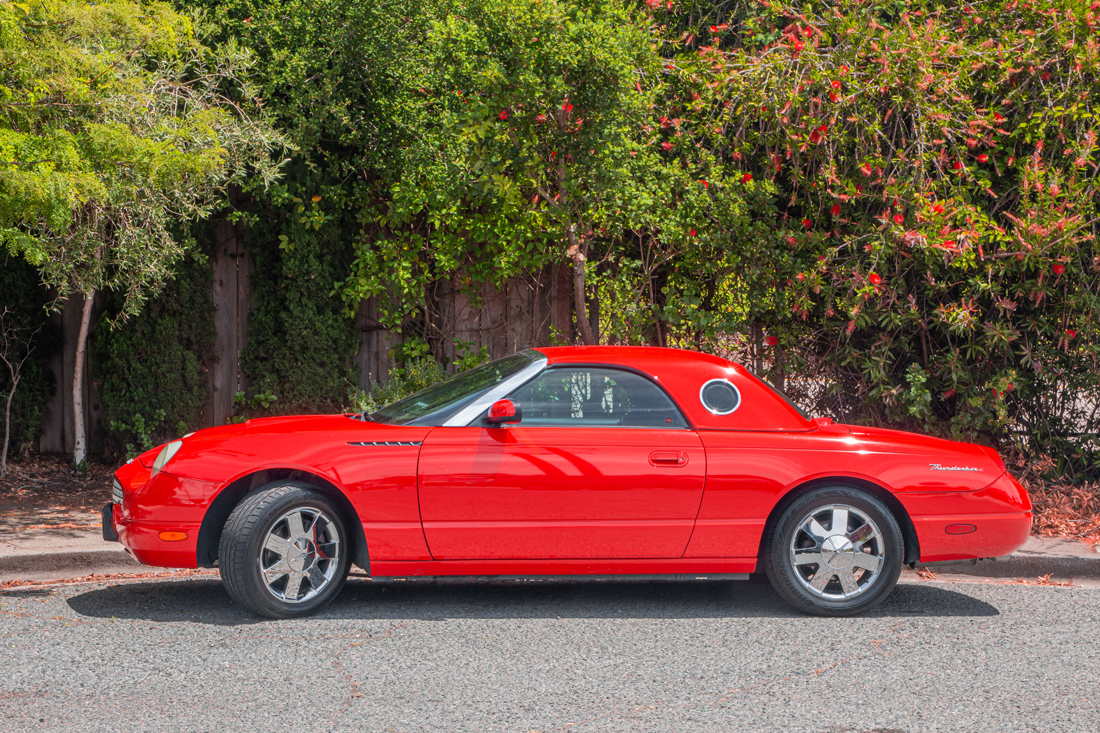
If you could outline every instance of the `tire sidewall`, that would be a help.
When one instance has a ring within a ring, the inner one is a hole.
[[[765,569],[773,587],[790,604],[807,613],[825,616],[850,616],[865,612],[881,603],[893,590],[899,580],[904,553],[904,543],[901,530],[893,514],[881,501],[864,491],[849,486],[835,485],[815,489],[793,501],[781,515],[769,537],[766,547]],[[830,504],[846,504],[864,513],[873,520],[880,530],[884,547],[884,566],[871,589],[853,599],[834,600],[816,596],[804,587],[796,576],[789,550],[791,540],[800,520],[815,509]]]

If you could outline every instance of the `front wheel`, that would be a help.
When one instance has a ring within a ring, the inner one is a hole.
[[[836,486],[814,490],[794,501],[770,530],[765,546],[765,571],[776,592],[790,604],[806,613],[825,616],[850,616],[865,612],[881,603],[895,587],[900,576],[904,548],[901,531],[894,517],[881,501],[867,493],[850,487]]]
[[[349,568],[347,536],[340,513],[329,499],[305,484],[284,483],[263,489],[247,497],[232,512],[223,530],[219,550],[219,567],[223,584],[233,599],[258,615],[278,619],[303,617],[317,612],[334,599],[344,584]]]

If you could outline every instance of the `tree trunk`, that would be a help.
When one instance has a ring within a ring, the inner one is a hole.
[[[571,224],[567,227],[567,237],[569,244],[568,254],[573,258],[574,302],[578,332],[582,343],[586,345],[594,345],[596,340],[592,331],[587,307],[585,267],[587,256],[588,246],[584,237],[579,243]]]
[[[76,346],[73,381],[74,454],[73,458],[74,466],[79,467],[87,458],[87,443],[85,429],[83,402],[83,369],[95,290],[84,295],[81,325]]]
[[[10,433],[10,413],[12,401],[21,376],[13,374],[13,382],[7,399],[5,415],[5,428],[2,453],[0,451],[0,479],[6,475],[6,465]]]

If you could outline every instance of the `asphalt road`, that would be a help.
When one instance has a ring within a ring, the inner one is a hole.
[[[379,585],[353,580],[326,614],[301,621],[260,621],[232,605],[216,578],[20,589],[0,593],[0,731],[569,731],[1075,731],[1100,731],[1100,589],[906,582],[873,614],[855,619],[819,619],[793,614],[766,586],[746,582]]]

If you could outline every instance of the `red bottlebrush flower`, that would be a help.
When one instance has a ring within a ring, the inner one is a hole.
[[[792,46],[793,52],[797,54],[799,51],[803,50],[804,46],[802,42],[796,40]]]
[[[700,183],[704,186],[704,188],[709,190],[709,186],[708,182],[704,179],[700,179]]]
[[[944,206],[938,203],[933,205],[932,209],[933,213],[938,214],[942,214],[944,210]]]
[[[553,150],[550,155],[551,159],[553,159],[558,153],[558,151],[557,150]]]
[[[694,237],[696,236],[696,231],[693,227],[691,230],[690,228],[689,236]]]
[[[720,32],[718,26],[714,25],[710,26],[710,30],[712,33],[716,33]]]
[[[803,273],[798,273],[795,278],[801,282],[804,282],[806,279],[806,275]]]
[[[1042,81],[1046,82],[1050,80],[1051,76],[1049,72],[1042,72],[1041,77]]]
[[[778,345],[779,341],[778,337],[773,335],[765,337],[765,345],[774,347]]]
[[[671,150],[673,146],[671,142],[666,141],[661,144],[661,147],[666,151],[667,151]]]
[[[1052,196],[1056,196],[1060,194],[1060,187],[1056,185],[1052,185],[1049,187],[1049,191]]]
[[[1064,273],[1066,269],[1064,265],[1060,264],[1056,264],[1051,268],[1055,275],[1060,275]]]
[[[948,399],[956,395],[957,391],[954,389],[947,389],[943,394],[943,399]]]
[[[881,277],[876,273],[872,272],[869,276],[869,280],[871,284],[876,286],[881,283]]]
[[[994,116],[994,121],[999,123],[1004,121],[1005,119],[1003,116],[998,113],[994,113],[993,118]]]
[[[962,169],[963,165],[962,165],[961,161],[957,160],[953,162],[953,170],[957,171]]]
[[[498,116],[498,119],[504,121],[502,120],[507,120],[509,113],[508,109],[506,108],[502,110]]]
[[[745,173],[741,178],[742,185],[752,181],[752,173]]]
[[[829,98],[830,102],[836,103],[840,100],[840,96],[835,92],[830,92],[829,94]]]
[[[809,141],[814,144],[819,143],[822,138],[821,134],[815,130],[810,134]]]
[[[562,106],[562,110],[567,113],[570,113],[574,106],[566,101]]]
[[[808,219],[803,219],[802,222],[803,227],[808,229],[812,227],[813,222],[810,219],[806,218]]]
[[[842,65],[840,68],[840,72],[842,76],[847,74],[849,73],[849,69],[846,65]]]
[[[904,222],[904,216],[901,214],[896,214],[893,218],[894,223],[901,226]]]
[[[837,90],[841,89],[842,83],[838,80],[833,80],[831,83],[832,88]]]
[[[1075,338],[1077,334],[1076,335],[1076,331],[1073,329],[1066,329],[1065,333],[1068,338],[1071,339]]]
[[[819,127],[817,131],[822,135],[826,134],[828,130],[828,126],[823,124]]]
[[[864,162],[860,169],[864,176],[870,176],[872,173],[872,169],[870,165]]]
[[[542,123],[540,122],[545,122],[547,119],[546,115],[542,114],[541,114],[536,117],[536,121]]]
[[[977,157],[978,162],[983,164],[987,162],[988,160],[988,155],[984,154],[979,154]]]
[[[808,26],[804,29],[803,33],[807,38],[812,36],[814,32],[813,28]]]
[[[946,240],[942,246],[947,249],[955,249],[956,245],[955,240]]]
[[[841,212],[841,208],[839,204],[835,204],[830,207],[830,212],[833,217],[838,216]]]
[[[791,236],[787,239],[788,246],[792,247],[792,248],[796,246],[797,241],[795,237]]]

